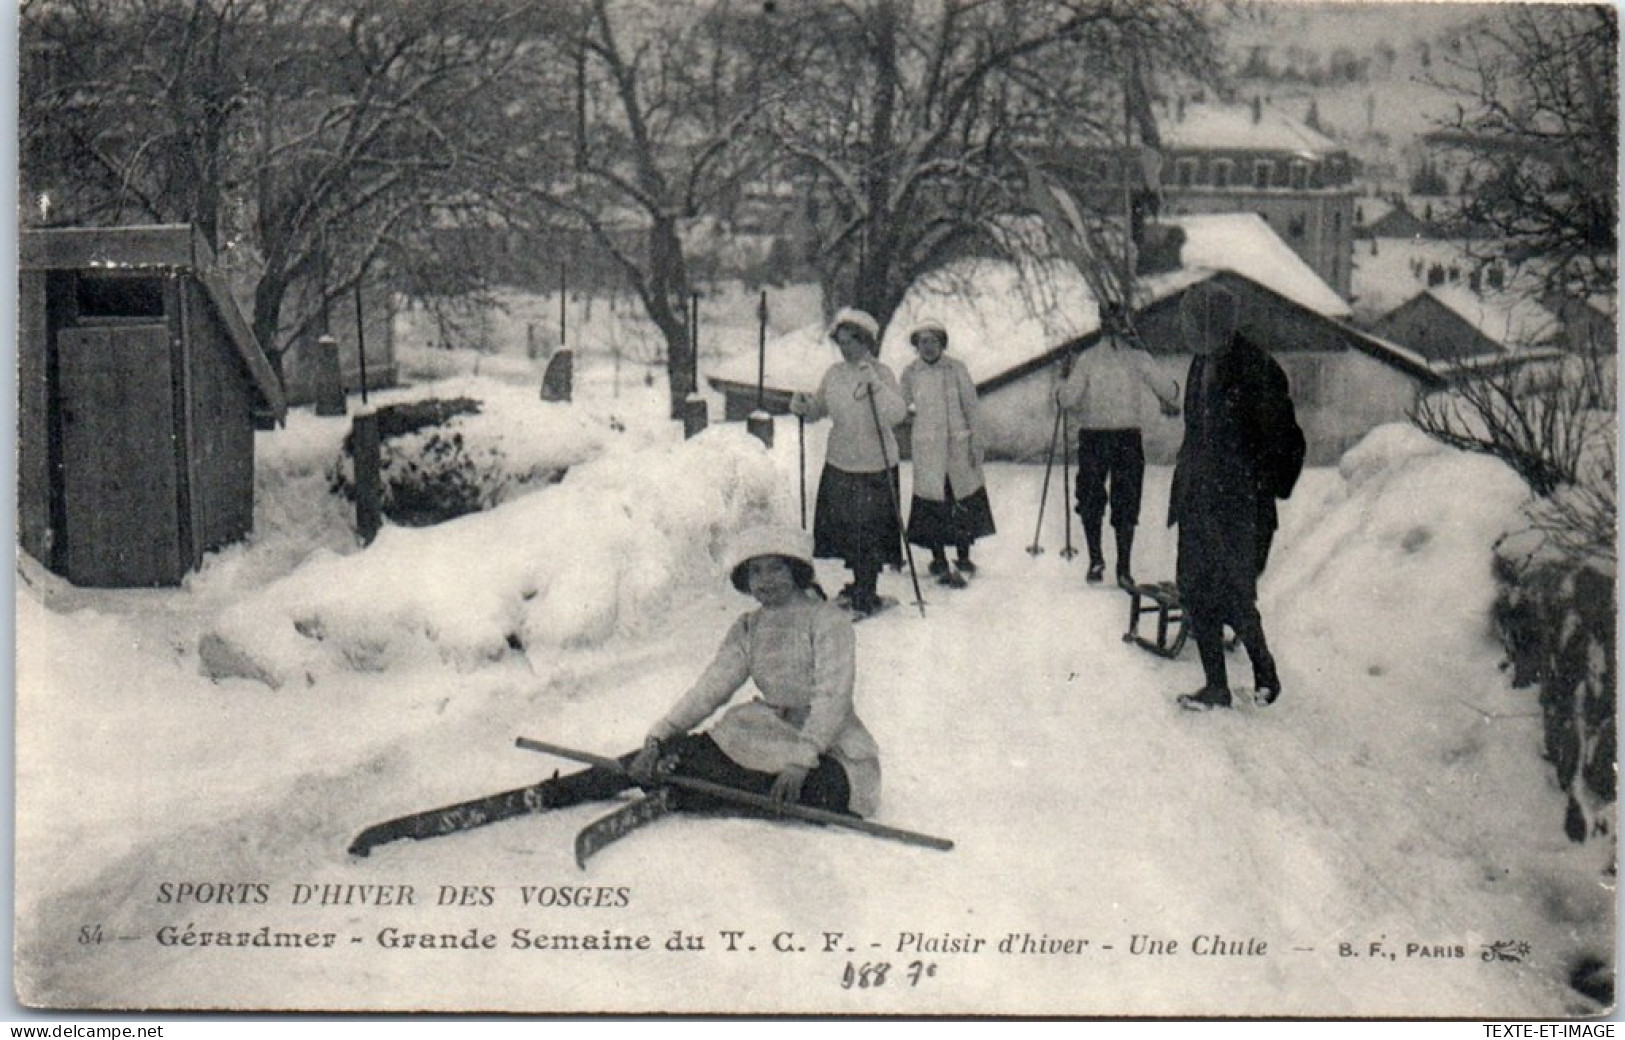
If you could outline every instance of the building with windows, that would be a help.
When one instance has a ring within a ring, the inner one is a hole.
[[[1130,191],[1147,198],[1161,217],[1197,214],[1256,213],[1328,285],[1344,299],[1350,298],[1356,198],[1353,160],[1339,144],[1260,98],[1247,105],[1178,102],[1160,107],[1156,118],[1160,147],[1131,156],[1121,150],[1070,150],[1056,156],[1053,169],[1088,206],[1103,213],[1122,212],[1126,174]]]

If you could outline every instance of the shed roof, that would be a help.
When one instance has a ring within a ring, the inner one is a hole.
[[[72,270],[181,270],[191,274],[204,291],[259,394],[264,410],[279,421],[286,413],[286,403],[277,376],[216,267],[214,253],[191,224],[85,228],[31,229],[20,232],[19,267],[21,271]]]
[[[1508,291],[1476,292],[1466,285],[1449,283],[1429,288],[1425,293],[1503,350],[1515,349],[1548,341],[1558,332],[1559,324],[1555,316],[1543,306],[1521,293]]]

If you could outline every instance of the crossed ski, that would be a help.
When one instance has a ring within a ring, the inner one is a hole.
[[[695,792],[759,815],[802,820],[846,828],[892,840],[942,850],[952,849],[952,841],[864,820],[858,817],[789,802],[680,774],[666,774],[651,792],[626,804],[585,826],[575,838],[575,854],[578,865],[584,869],[588,859],[606,846],[674,811],[678,789]],[[545,782],[386,821],[364,829],[349,845],[349,854],[364,858],[376,846],[408,838],[420,840],[466,830],[521,815],[546,811]],[[627,770],[618,760],[521,737],[515,742],[519,748],[552,754],[631,777]]]

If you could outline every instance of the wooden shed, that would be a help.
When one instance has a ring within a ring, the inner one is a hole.
[[[18,457],[19,537],[22,548],[74,584],[97,587],[175,586],[209,551],[244,536],[253,527],[254,431],[282,421],[286,406],[275,374],[226,288],[205,242],[188,224],[138,227],[29,230],[20,233]]]

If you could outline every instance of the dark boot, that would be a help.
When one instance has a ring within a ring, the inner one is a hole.
[[[1261,623],[1244,623],[1238,632],[1238,638],[1245,647],[1252,667],[1256,703],[1266,706],[1274,703],[1280,695],[1281,686],[1274,659],[1268,648]]]
[[[853,589],[848,607],[855,615],[867,616],[876,612],[880,606],[877,587],[879,569],[876,565],[865,562],[855,567]]]
[[[1116,579],[1119,586],[1125,589],[1132,589],[1135,584],[1132,574],[1132,555],[1135,532],[1135,525],[1123,525],[1115,528],[1117,557],[1116,568]]]
[[[1087,582],[1097,583],[1103,580],[1105,566],[1103,553],[1102,532],[1102,523],[1100,518],[1081,517],[1089,559]]]
[[[1228,685],[1227,671],[1222,641],[1222,629],[1193,622],[1192,626],[1204,674],[1204,685],[1202,689],[1179,697],[1177,702],[1184,708],[1201,711],[1230,707],[1232,700]]]
[[[1189,694],[1180,695],[1177,699],[1180,707],[1193,711],[1205,711],[1232,707],[1232,700],[1228,689],[1204,686],[1202,689]]]
[[[972,562],[970,545],[966,543],[957,545],[956,569],[967,577],[973,576],[976,572],[976,565]]]
[[[569,807],[585,802],[607,800],[635,785],[629,778],[606,769],[595,767],[563,776],[557,775],[537,786],[540,806],[548,809]],[[629,766],[636,753],[620,757],[622,765]]]

